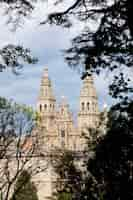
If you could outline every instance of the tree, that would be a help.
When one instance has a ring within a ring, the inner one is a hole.
[[[29,0],[30,1],[26,0],[14,0],[16,1],[12,0],[9,1],[5,0],[1,0],[0,2],[3,7],[4,10],[5,8],[5,15],[9,16],[8,17],[7,24],[12,24],[15,31],[16,29],[26,18],[30,16],[30,15],[34,9],[35,7],[35,3],[38,1],[36,0],[33,1]]]
[[[58,200],[72,200],[72,195],[70,191],[65,190],[60,192],[58,190],[57,199]]]
[[[38,59],[32,55],[31,50],[22,46],[23,45],[7,44],[0,49],[0,72],[2,72],[6,69],[8,68],[12,70],[15,74],[18,74],[20,69],[22,68],[24,64],[33,64],[37,63]],[[16,30],[21,23],[22,22],[31,14],[34,9],[36,1],[37,0],[32,1],[22,0],[8,0],[10,1],[4,0],[0,0],[0,4],[3,10],[5,10],[5,15],[8,17],[7,24],[12,24],[12,27],[14,31]]]
[[[81,188],[81,173],[80,169],[76,166],[76,161],[75,157],[71,151],[66,151],[66,150],[62,152],[58,152],[58,154],[53,164],[54,169],[57,176],[56,185],[55,184],[56,190],[56,191],[53,195],[55,199],[60,200],[77,200],[80,198]]]
[[[61,25],[67,27],[72,25],[73,19],[74,17],[86,22],[85,27],[82,34],[73,39],[72,43],[72,47],[65,52],[71,56],[65,57],[69,64],[76,65],[80,62],[84,61],[83,62],[85,65],[85,70],[90,69],[99,71],[98,70],[102,68],[110,67],[111,70],[115,69],[119,64],[123,64],[128,66],[132,66],[132,40],[131,36],[129,32],[130,26],[130,19],[131,11],[133,8],[133,4],[131,0],[122,0],[112,1],[110,4],[108,0],[100,1],[102,0],[83,0],[85,1],[80,0],[76,0],[70,5],[68,5],[68,8],[61,12],[59,11],[55,13],[50,13],[48,17],[47,22],[51,24]],[[91,20],[98,26],[94,31],[91,27],[92,25]],[[59,4],[64,1],[58,1]],[[122,58],[123,54],[125,56],[123,60]]]
[[[117,91],[117,94],[121,89],[121,85],[124,77],[125,86],[123,89],[124,98],[127,94],[124,93],[124,92],[129,91],[129,89],[132,84],[129,76],[125,73],[132,68],[133,58],[133,25],[132,21],[133,11],[133,4],[132,0],[116,0],[112,1],[106,0],[75,0],[67,4],[67,9],[64,5],[64,9],[54,12],[50,13],[47,19],[42,24],[48,23],[50,24],[54,24],[65,27],[71,27],[75,21],[74,18],[78,19],[82,23],[83,21],[84,25],[83,31],[73,38],[71,47],[64,51],[65,59],[70,66],[74,68],[79,68],[83,73],[83,79],[86,74],[88,70],[98,74],[103,70],[108,70],[108,73],[113,72],[115,76],[110,86],[112,86],[111,89]],[[56,1],[56,6],[62,4],[63,6],[64,1]],[[115,85],[114,84],[116,80],[119,82],[119,86]],[[112,92],[109,93],[112,95]],[[119,95],[122,97],[123,95]]]
[[[0,50],[0,56],[1,60],[0,65],[0,72],[4,71],[5,69],[9,68],[16,74],[18,74],[19,69],[21,69],[23,67],[24,63],[33,64],[35,64],[37,62],[37,58],[36,58],[31,55],[31,51],[28,49],[18,45],[16,45],[9,44],[5,46],[1,49]]]
[[[89,159],[88,158],[87,167],[89,174],[87,179],[86,177],[85,188],[82,194],[82,199],[87,199],[92,200],[96,199],[104,200],[102,199],[115,200],[122,199],[122,200],[126,199],[131,200],[133,197],[132,186],[133,188],[133,160],[132,156],[133,152],[133,102],[125,106],[125,108],[119,110],[116,106],[112,108],[109,114],[109,120],[107,129],[107,133],[99,142],[96,147],[95,153],[93,158]]]
[[[96,30],[85,28],[82,34],[75,38],[72,43],[72,47],[66,52],[71,56],[66,56],[67,63],[74,65],[78,64],[82,59],[85,66],[85,70],[89,68],[98,72],[101,67],[103,68],[108,67],[112,70],[117,68],[115,67],[120,65],[121,63],[130,67],[132,62],[132,38],[129,36],[133,34],[132,12],[133,8],[133,4],[131,0],[119,0],[110,2],[109,0],[83,0],[76,0],[73,2],[68,4],[67,8],[64,9],[64,11],[59,11],[55,13],[50,13],[46,21],[42,22],[42,24],[47,22],[51,24],[61,25],[65,27],[69,27],[72,25],[74,16],[81,21],[85,21],[88,28],[91,24],[90,22],[91,20],[95,22],[97,26]],[[9,2],[5,1],[0,2],[7,5],[7,15],[11,12],[19,19],[26,17],[33,11],[36,5],[37,1],[34,3],[31,1],[18,0]],[[65,1],[54,1],[53,3],[58,9],[58,5]],[[9,21],[15,23],[12,16]],[[123,59],[123,55],[126,57]],[[114,62],[110,63],[110,60]]]
[[[18,178],[23,171],[23,170],[27,170],[30,174],[32,178],[33,177],[47,168],[46,162],[40,165],[40,157],[37,140],[35,136],[33,131],[37,121],[35,112],[30,108],[23,105],[19,105],[13,102],[8,101],[1,97],[0,120],[0,175],[0,192],[2,200],[8,200],[12,193],[15,184]],[[41,156],[41,160],[44,158]]]
[[[22,172],[18,178],[15,185],[14,192],[12,196],[11,200],[38,200],[37,194],[37,190],[33,182],[31,182],[31,177],[29,173],[26,170],[22,171]]]

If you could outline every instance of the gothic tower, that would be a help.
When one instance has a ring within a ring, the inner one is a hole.
[[[98,101],[96,93],[96,90],[94,86],[93,79],[92,75],[88,73],[86,77],[85,77],[83,81],[83,85],[80,92],[80,109],[78,115],[78,127],[81,131],[82,130],[85,128],[96,128],[97,124],[98,124],[99,114],[98,105]]]
[[[47,130],[53,126],[54,122],[54,120],[56,112],[56,104],[55,106],[56,101],[54,96],[52,88],[51,81],[49,78],[48,73],[48,69],[45,69],[44,72],[44,74],[41,81],[40,92],[39,98],[37,104],[37,110],[40,114],[42,120],[43,128],[44,126],[46,130]]]

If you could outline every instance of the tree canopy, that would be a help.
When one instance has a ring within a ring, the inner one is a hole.
[[[36,117],[33,110],[29,108],[24,105],[20,105],[3,98],[0,97],[0,164],[0,189],[1,199],[7,200],[9,197],[14,186],[14,184],[26,165],[28,169],[32,167],[32,171],[31,175],[36,174],[38,169],[38,165],[34,162],[34,166],[30,164],[32,158],[35,153],[37,146],[36,141],[30,137],[32,131],[35,126],[36,122]],[[30,141],[30,145],[27,146],[27,142],[29,144]],[[39,163],[38,160],[37,163]]]
[[[1,58],[0,67],[0,72],[4,71],[6,68],[10,68],[15,74],[18,74],[19,71],[18,70],[22,68],[24,64],[35,64],[37,62],[37,58],[35,58],[35,57],[31,55],[31,53],[30,49],[28,49],[18,45],[9,44],[5,46],[1,49],[0,50],[0,60]]]
[[[81,173],[80,169],[76,166],[76,160],[72,152],[70,151],[65,150],[59,152],[57,157],[54,161],[54,168],[56,175],[57,173],[56,187],[56,191],[54,195],[52,196],[54,196],[56,200],[76,200],[80,197],[81,189],[81,181],[82,181],[81,177]]]
[[[132,73],[133,61],[133,25],[132,21],[133,15],[133,4],[132,0],[112,0],[114,1],[106,0],[75,0],[65,5],[61,10],[55,12],[49,13],[47,20],[41,23],[43,24],[47,23],[65,27],[71,27],[75,21],[75,18],[84,24],[83,29],[76,37],[72,39],[71,47],[63,51],[65,59],[70,66],[74,68],[79,68],[83,73],[83,78],[88,70],[95,73],[99,74],[103,69],[108,71],[108,74],[113,71],[113,80],[109,87],[110,91],[110,95],[114,98],[129,98],[128,94],[133,92],[131,88],[132,88],[131,76],[127,75],[127,71]],[[56,1],[56,6],[62,4],[63,6],[64,1]]]
[[[48,23],[62,26],[67,27],[71,26],[73,22],[73,18],[76,18],[81,21],[85,23],[84,29],[82,33],[72,40],[72,47],[66,51],[67,55],[65,57],[69,64],[74,66],[82,62],[85,64],[85,69],[90,69],[95,70],[98,72],[101,67],[104,68],[108,67],[112,70],[116,68],[116,66],[124,64],[131,68],[132,64],[132,55],[133,51],[132,36],[132,21],[131,23],[132,15],[131,11],[133,8],[132,1],[128,0],[118,0],[114,1],[104,0],[103,1],[99,0],[76,0],[71,3],[71,6],[69,2],[67,9],[66,7],[63,11],[58,12],[49,14],[47,21]],[[59,4],[65,1],[58,1]]]
[[[126,199],[131,200],[133,197],[132,187],[133,185],[133,160],[132,156],[133,152],[133,112],[133,104],[132,102],[124,107],[126,108],[122,110],[117,109],[113,107],[110,111],[108,117],[107,134],[97,143],[94,155],[94,157],[88,160],[87,164],[88,176],[85,181],[85,186],[82,195],[82,199],[94,200],[101,199],[99,200],[106,199],[111,200]]]

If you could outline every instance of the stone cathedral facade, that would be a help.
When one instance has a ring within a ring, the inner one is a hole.
[[[43,132],[41,132],[41,136],[43,139],[44,144],[46,145],[48,149],[57,148],[55,147],[62,148],[63,148],[74,151],[82,151],[84,147],[84,140],[82,136],[82,132],[87,130],[89,128],[95,128],[98,124],[99,120],[99,116],[98,101],[95,87],[94,86],[93,77],[90,75],[86,76],[86,77],[83,81],[82,87],[80,92],[79,101],[79,107],[77,119],[77,127],[74,123],[74,120],[71,112],[69,108],[69,105],[64,97],[62,97],[62,99],[61,103],[57,106],[51,81],[48,74],[48,69],[45,69],[42,77],[40,89],[40,92],[37,104],[37,110],[40,114],[41,118],[41,123]]]
[[[79,108],[77,118],[77,125],[75,125],[73,117],[68,104],[65,98],[62,98],[61,104],[57,105],[51,81],[48,74],[48,69],[45,69],[42,78],[41,82],[40,91],[37,103],[37,110],[40,116],[40,130],[38,134],[39,143],[42,147],[41,151],[43,152],[56,151],[56,149],[65,149],[70,150],[76,152],[83,152],[85,148],[86,141],[82,133],[88,134],[88,128],[96,128],[99,123],[99,117],[100,113],[98,107],[98,101],[96,93],[96,90],[94,86],[93,78],[90,73],[84,78],[80,92],[79,97]],[[35,182],[37,183],[39,200],[48,200],[52,195],[53,190],[52,185],[52,181],[53,183],[55,179],[55,175],[53,169],[51,165],[49,165],[46,171],[41,174],[36,178]]]

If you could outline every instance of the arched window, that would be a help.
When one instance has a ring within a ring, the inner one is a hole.
[[[90,104],[91,103],[87,102],[87,110],[91,109],[90,108]]]
[[[82,107],[82,111],[84,111],[84,102],[82,102],[81,107]]]
[[[96,105],[97,104],[93,103],[93,107],[94,113],[96,110]]]
[[[42,110],[42,105],[40,103],[40,113]]]
[[[47,104],[45,104],[44,107],[45,111],[47,108]]]

